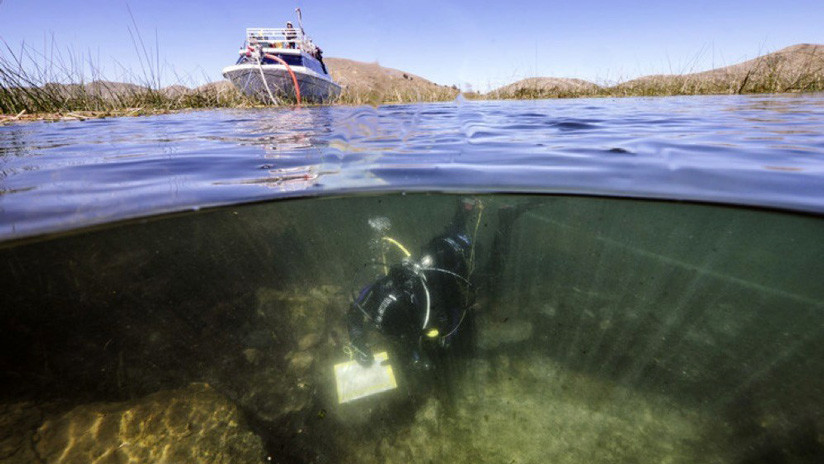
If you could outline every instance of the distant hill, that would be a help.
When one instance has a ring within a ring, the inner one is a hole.
[[[383,67],[376,63],[367,63],[341,58],[324,58],[331,77],[343,87],[341,98],[342,102],[357,103],[406,102],[452,100],[458,95],[458,88],[439,85],[414,74],[391,68]]]
[[[598,85],[581,79],[541,77],[523,79],[511,84],[496,89],[486,94],[486,97],[506,99],[576,97],[596,94],[601,89]]]
[[[161,89],[160,92],[165,96],[169,98],[179,98],[185,95],[191,91],[188,87],[182,85],[176,84]]]
[[[221,80],[219,81],[211,82],[200,86],[194,89],[194,91],[199,92],[205,91],[222,93],[227,92],[237,91],[236,87],[228,80]]]
[[[482,98],[544,98],[600,96],[686,95],[818,91],[824,90],[824,45],[808,44],[798,44],[740,63],[703,72],[674,75],[649,75],[608,87],[603,87],[578,79],[542,77],[524,79],[484,94]]]
[[[611,93],[632,95],[685,94],[748,93],[814,91],[824,89],[824,45],[816,44],[798,44],[737,64],[702,72],[678,75],[657,75],[647,76],[625,82],[611,88]]]

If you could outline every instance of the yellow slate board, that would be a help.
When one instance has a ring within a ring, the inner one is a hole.
[[[344,403],[396,388],[397,384],[391,365],[383,363],[389,358],[387,352],[382,352],[374,355],[375,362],[370,366],[365,368],[353,360],[335,365],[334,369],[339,403]]]

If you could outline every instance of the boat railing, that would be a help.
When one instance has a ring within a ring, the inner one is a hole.
[[[263,47],[281,49],[296,49],[303,50],[311,54],[315,53],[316,47],[308,36],[304,34],[301,29],[287,28],[247,28],[246,33],[246,37],[247,45],[255,47],[259,45]]]

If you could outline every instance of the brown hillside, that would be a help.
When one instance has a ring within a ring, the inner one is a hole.
[[[236,92],[237,90],[235,86],[231,82],[227,80],[219,80],[221,81],[210,82],[206,84],[200,86],[195,89],[196,92],[215,92],[219,93]]]
[[[647,76],[625,82],[609,89],[611,94],[643,95],[678,94],[750,93],[814,91],[824,89],[824,45],[808,44],[798,44],[742,63],[703,72],[680,75],[659,75]]]
[[[180,98],[185,95],[192,91],[187,87],[179,84],[175,84],[161,89],[160,91],[165,97],[170,98]]]
[[[486,95],[491,98],[514,99],[525,98],[554,98],[575,97],[595,94],[601,89],[598,85],[581,79],[540,77],[534,78],[527,78],[491,91]]]
[[[343,87],[341,101],[345,103],[368,103],[430,101],[450,100],[455,98],[458,93],[457,89],[436,84],[419,76],[395,69],[383,67],[376,63],[367,63],[341,58],[325,58],[324,61],[333,79]]]

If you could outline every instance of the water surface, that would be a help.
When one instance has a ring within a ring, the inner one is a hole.
[[[295,109],[226,110],[72,122],[24,124],[0,127],[0,238],[13,238],[158,213],[272,198],[365,191],[444,191],[573,193],[714,201],[822,212],[824,193],[824,95],[792,96],[730,96],[477,102],[383,106],[378,108],[333,106]]]

